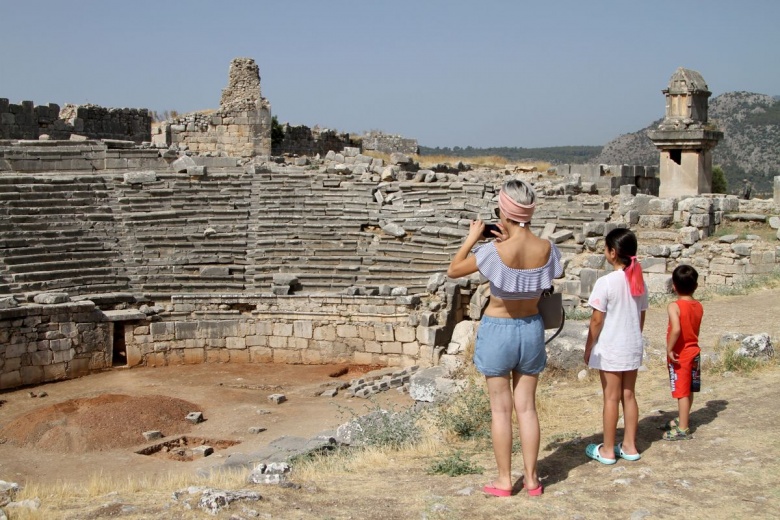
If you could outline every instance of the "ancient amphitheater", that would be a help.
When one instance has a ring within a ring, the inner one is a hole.
[[[154,366],[213,362],[322,364],[327,363],[401,367],[435,365],[458,353],[447,352],[454,326],[463,320],[477,320],[484,297],[479,279],[447,280],[443,273],[473,218],[490,218],[499,186],[511,174],[531,180],[543,198],[533,224],[536,232],[556,242],[566,256],[565,276],[555,282],[569,310],[579,307],[604,269],[602,236],[615,226],[629,226],[638,232],[646,277],[652,293],[668,292],[670,272],[680,263],[692,263],[702,273],[706,286],[729,285],[777,271],[778,255],[774,238],[780,194],[769,200],[741,200],[733,196],[701,194],[659,198],[659,169],[622,165],[563,165],[550,172],[512,172],[443,164],[425,170],[403,153],[393,153],[389,161],[372,157],[335,132],[288,129],[285,148],[296,152],[271,156],[270,105],[260,94],[260,79],[253,60],[234,60],[219,111],[168,122],[153,132],[147,110],[68,107],[66,120],[56,105],[13,104],[0,98],[0,210],[3,216],[0,233],[0,390],[82,376],[114,366]],[[410,143],[392,138],[387,152]],[[743,231],[724,234],[739,222]]]

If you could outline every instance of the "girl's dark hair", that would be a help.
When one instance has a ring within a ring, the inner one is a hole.
[[[616,228],[609,232],[605,238],[606,247],[610,250],[615,251],[618,259],[625,266],[624,271],[629,284],[632,296],[638,296],[644,294],[644,283],[641,265],[638,260],[636,255],[638,246],[636,237],[634,233],[628,229],[622,228]]]

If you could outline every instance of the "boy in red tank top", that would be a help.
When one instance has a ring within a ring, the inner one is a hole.
[[[665,433],[662,439],[672,441],[690,439],[689,417],[693,401],[693,392],[700,392],[700,350],[698,339],[703,310],[701,303],[692,297],[697,287],[698,273],[694,268],[688,265],[680,265],[673,271],[672,278],[674,290],[679,298],[668,305],[667,354],[667,362],[672,393],[672,397],[677,399],[679,416],[664,426]]]

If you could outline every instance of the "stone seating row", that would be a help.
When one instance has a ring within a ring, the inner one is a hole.
[[[3,176],[0,188],[3,203],[0,209],[3,218],[0,224],[0,244],[2,251],[0,272],[6,289],[14,293],[24,294],[45,290],[64,290],[74,295],[90,291],[127,291],[129,278],[117,268],[119,252],[114,249],[116,233],[112,233],[114,219],[109,203],[111,189],[101,176],[80,175],[76,176]]]

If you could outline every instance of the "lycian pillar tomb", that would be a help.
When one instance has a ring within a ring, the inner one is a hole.
[[[648,135],[660,152],[660,197],[675,197],[712,192],[712,150],[723,137],[723,133],[718,130],[716,126],[708,121],[708,98],[712,95],[702,77],[698,72],[680,67],[675,71],[670,80],[668,88],[662,91],[666,98],[666,111],[664,119],[655,130],[648,131]]]

